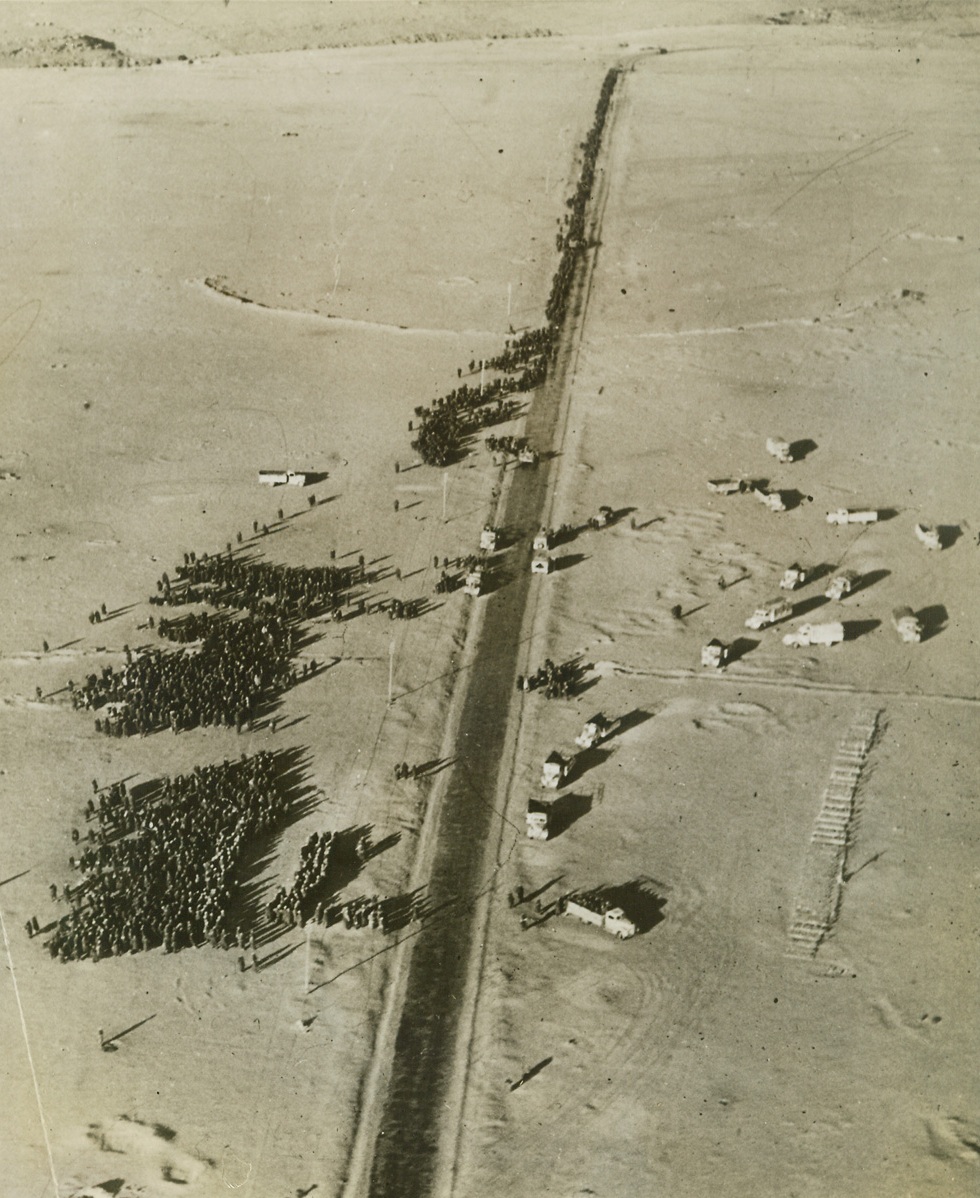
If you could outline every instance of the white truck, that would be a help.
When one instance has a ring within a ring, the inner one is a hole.
[[[855,588],[859,580],[857,573],[851,570],[839,571],[832,577],[825,591],[825,597],[831,600],[838,601],[851,593]]]
[[[735,494],[743,492],[746,488],[746,484],[744,480],[740,478],[722,478],[709,480],[707,482],[708,489],[714,493],[723,494]]]
[[[797,563],[794,563],[787,567],[779,584],[781,589],[794,590],[806,583],[808,576],[807,571]]]
[[[532,558],[531,565],[531,574],[547,574],[551,573],[554,567],[554,561],[546,554],[537,554]]]
[[[766,451],[780,462],[785,464],[794,462],[790,443],[781,438],[775,437],[769,437],[766,441]]]
[[[553,541],[553,534],[551,529],[543,529],[534,537],[532,547],[535,554],[547,554],[552,547]]]
[[[773,512],[781,512],[787,510],[787,505],[781,493],[777,490],[766,490],[758,487],[754,489],[754,493],[757,499]]]
[[[481,532],[479,544],[481,551],[494,552],[499,544],[500,534],[500,530],[492,526],[486,525]]]
[[[540,783],[542,788],[549,789],[558,789],[567,777],[570,769],[571,762],[556,751],[553,751],[545,760],[542,767],[542,773]]]
[[[463,593],[475,597],[479,597],[482,592],[483,574],[483,569],[477,568],[467,573],[464,582],[463,588]]]
[[[526,813],[526,834],[528,838],[538,840],[549,840],[553,827],[553,800],[531,798],[528,801]]]
[[[576,745],[584,749],[589,749],[602,740],[607,738],[613,732],[614,724],[601,713],[597,713],[584,724],[582,732],[575,739]]]
[[[921,622],[909,606],[901,606],[894,609],[892,613],[892,624],[903,643],[920,643],[922,636],[922,626]]]
[[[726,665],[729,659],[730,651],[729,647],[715,637],[701,648],[701,667],[720,670]]]
[[[796,629],[786,633],[782,639],[784,644],[794,647],[806,647],[820,645],[828,647],[835,644],[841,643],[844,639],[844,624],[838,621],[819,624],[803,623]]]
[[[769,600],[758,607],[745,621],[745,626],[754,630],[758,630],[792,616],[793,607],[787,600],[780,597]]]
[[[826,520],[828,524],[844,525],[848,524],[877,522],[879,518],[879,512],[874,509],[849,509],[841,508],[827,513]]]
[[[637,934],[637,926],[625,913],[622,908],[609,906],[600,896],[589,894],[581,894],[569,897],[565,900],[564,913],[597,927],[621,939],[629,938]]]
[[[941,549],[941,539],[939,529],[934,525],[920,522],[915,524],[914,530],[916,536],[924,545],[927,549],[934,550]]]

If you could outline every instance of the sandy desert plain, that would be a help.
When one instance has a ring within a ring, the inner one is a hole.
[[[483,622],[527,570],[534,527],[509,528],[496,593],[435,595],[433,559],[474,553],[482,527],[506,514],[516,468],[495,466],[479,434],[448,472],[415,463],[406,422],[517,329],[540,327],[558,256],[555,239],[606,70],[622,67],[603,138],[582,293],[569,323],[557,432],[537,470],[547,489],[546,523],[580,528],[556,573],[532,579],[514,622],[519,672],[577,657],[585,667],[582,693],[553,701],[512,688],[497,776],[467,780],[492,814],[484,874],[431,924],[474,912],[449,1085],[430,1105],[438,1198],[972,1195],[980,1182],[977,965],[978,724],[976,579],[980,558],[976,10],[967,3],[851,3],[788,14],[762,3],[234,4],[2,4],[0,61],[0,117],[4,204],[0,321],[2,618],[0,625],[0,912],[2,916],[0,1197],[322,1197],[400,1192],[372,1182],[371,1164],[416,930],[265,929],[261,904],[293,875],[310,832],[367,825],[386,850],[369,860],[342,896],[424,893],[446,799],[472,747],[453,738],[479,677]],[[24,924],[52,925],[92,781],[140,783],[260,749],[297,749],[303,761],[303,813],[255,848],[243,876],[242,917],[260,929],[259,971],[212,946],[59,963]],[[110,740],[70,704],[67,685],[158,639],[146,627],[156,580],[190,551],[218,553],[241,531],[244,552],[307,567],[362,556],[377,575],[369,598],[428,599],[418,619],[319,621],[298,656],[330,667],[281,694],[252,732],[213,728]],[[554,841],[527,840],[523,818],[543,761],[598,710],[624,723],[567,785],[576,819]],[[642,928],[626,942],[548,911],[561,892],[619,886]],[[787,624],[749,633],[743,621],[795,560],[826,572],[796,593]],[[875,729],[835,835],[826,844],[827,790],[858,725]],[[846,623],[843,645],[795,650],[780,639],[807,612]],[[791,496],[787,512],[706,488],[724,475],[768,480]],[[266,489],[255,478],[260,467],[317,471],[315,487]],[[840,565],[866,581],[840,603],[821,598],[826,577]],[[922,643],[901,644],[889,620],[906,603],[923,619]],[[713,636],[738,647],[720,674],[701,669],[699,650]],[[830,526],[827,511],[869,506],[887,517],[870,526]],[[801,445],[799,460],[780,465],[764,448],[774,434]],[[417,782],[392,778],[401,760],[445,764]],[[943,548],[929,552],[912,534],[917,520],[943,527]],[[623,514],[610,528],[581,527],[605,503]],[[517,885],[545,904],[508,905]]]

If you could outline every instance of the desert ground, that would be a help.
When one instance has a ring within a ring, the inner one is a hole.
[[[142,782],[267,748],[299,754],[302,804],[246,864],[242,913],[261,927],[261,904],[293,875],[310,833],[364,826],[384,849],[351,879],[342,897],[423,893],[454,764],[467,750],[454,740],[487,608],[508,595],[435,594],[439,560],[475,552],[482,527],[503,512],[514,477],[479,442],[446,471],[416,463],[407,422],[518,329],[540,327],[558,255],[554,241],[605,71],[624,68],[602,150],[596,236],[558,431],[547,455],[550,524],[574,528],[555,573],[533,579],[518,636],[521,671],[577,658],[583,685],[569,699],[513,691],[457,1051],[458,1079],[442,1118],[439,1196],[971,1195],[980,1167],[976,958],[978,488],[975,18],[968,4],[853,3],[793,12],[744,3],[246,4],[0,5],[5,266],[0,286],[2,612],[0,627],[0,914],[3,924],[0,1192],[4,1197],[366,1195],[370,1155],[413,935],[343,927],[266,930],[254,965],[211,945],[60,963],[43,946],[65,906],[48,889],[63,884],[92,783]],[[107,739],[70,702],[68,685],[159,639],[147,627],[156,580],[189,552],[219,554],[242,533],[244,552],[297,567],[366,559],[369,601],[425,599],[420,617],[311,622],[297,659],[327,667],[286,691],[249,732],[214,728]],[[584,720],[599,710],[623,725],[579,762],[564,791],[573,820],[547,843],[524,836],[525,811],[549,751],[571,753]],[[622,942],[552,910],[560,893],[615,886],[641,930]],[[827,791],[861,728],[871,728],[836,845],[821,839]],[[844,622],[843,644],[793,649],[780,638],[809,617]],[[765,481],[788,496],[787,512],[706,487],[724,476]],[[752,609],[779,593],[797,610],[776,628],[745,629]],[[922,643],[904,645],[891,629],[891,610],[906,603],[923,621]],[[526,567],[532,528],[510,528],[501,576]],[[315,471],[306,489],[259,487],[262,468]],[[723,672],[702,669],[700,647],[714,636],[737,649]],[[872,525],[828,525],[827,511],[869,507],[883,516]],[[798,560],[818,575],[798,592],[778,590],[784,567]],[[862,580],[841,602],[822,597],[840,567]],[[766,454],[773,435],[800,446],[791,464]],[[938,552],[915,539],[917,521],[941,527]],[[432,767],[417,781],[393,778],[404,760]],[[618,514],[606,529],[585,523],[606,503]]]

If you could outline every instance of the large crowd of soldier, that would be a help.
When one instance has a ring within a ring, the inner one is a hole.
[[[160,779],[139,796],[120,783],[100,793],[98,805],[90,798],[86,815],[91,826],[85,835],[77,835],[80,856],[69,859],[82,880],[65,886],[61,896],[52,884],[52,896],[63,898],[69,906],[47,944],[51,955],[64,961],[146,951],[162,945],[168,953],[209,941],[214,947],[246,947],[246,935],[234,920],[239,872],[244,858],[254,854],[259,840],[281,826],[292,802],[289,789],[282,785],[280,764],[275,754],[265,751],[221,764],[195,767],[193,773]]]
[[[185,645],[196,644],[195,651],[167,653],[155,648],[126,653],[127,663],[120,671],[110,666],[88,676],[81,687],[70,686],[74,708],[96,710],[96,729],[108,736],[143,735],[168,726],[174,733],[201,726],[249,727],[265,700],[300,679],[300,671],[290,663],[296,643],[295,622],[329,612],[337,617],[351,600],[352,589],[369,580],[363,556],[348,566],[293,567],[239,557],[228,555],[186,554],[173,582],[165,572],[157,583],[157,602],[171,607],[204,601],[217,608],[243,610],[249,614],[241,618],[218,617],[203,611],[174,619],[160,618],[156,629],[163,638]],[[410,614],[403,603],[400,615]]]
[[[430,408],[416,407],[415,415],[421,422],[412,446],[427,465],[446,466],[457,457],[464,438],[472,432],[507,418],[501,406],[504,396],[535,389],[546,380],[549,359],[554,356],[567,311],[581,253],[587,246],[586,216],[595,181],[596,164],[608,109],[620,68],[612,68],[603,81],[592,127],[582,145],[583,161],[575,193],[566,201],[569,211],[555,240],[560,255],[546,307],[547,326],[527,332],[506,343],[504,352],[481,363],[481,376],[485,368],[510,372],[523,365],[523,370],[494,378],[485,386],[464,385],[435,400]],[[472,374],[477,364],[472,360],[469,365]],[[496,409],[489,407],[496,400]]]
[[[165,652],[154,647],[131,655],[122,670],[106,665],[99,674],[89,674],[82,686],[71,689],[73,706],[97,711],[96,729],[110,736],[141,735],[169,726],[174,733],[200,726],[236,726],[239,731],[253,719],[264,701],[300,677],[291,662],[296,636],[291,621],[271,613],[261,616],[224,621],[208,620],[208,631],[195,651]]]

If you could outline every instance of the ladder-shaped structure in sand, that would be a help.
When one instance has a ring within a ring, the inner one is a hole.
[[[788,931],[787,956],[804,960],[812,959],[835,922],[839,908],[847,851],[850,843],[855,810],[855,796],[869,753],[878,731],[881,711],[867,708],[857,714],[837,750],[810,838],[800,889]]]

